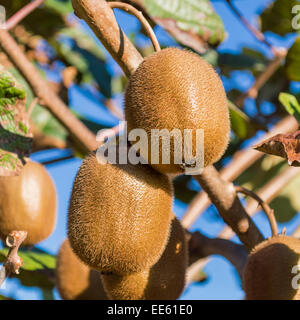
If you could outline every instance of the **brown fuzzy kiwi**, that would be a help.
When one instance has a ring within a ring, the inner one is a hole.
[[[243,279],[243,287],[246,293],[246,300],[300,300],[300,289],[293,289],[292,284],[292,280],[296,274],[292,273],[292,268],[300,264],[300,240],[290,236],[279,235],[271,238],[263,242],[256,246],[249,256],[245,269]]]
[[[73,249],[80,259],[93,268],[101,272],[119,274],[127,274],[140,271],[153,265],[160,257],[166,245],[169,233],[171,216],[172,199],[173,192],[171,183],[167,177],[157,172],[148,165],[116,164],[100,164],[94,152],[86,158],[81,166],[75,179],[69,207],[68,226],[68,238]]]
[[[56,279],[57,288],[62,298],[66,300],[108,300],[105,292],[98,272],[91,269],[80,260],[71,249],[68,239],[66,239],[61,246],[57,256]]]
[[[230,132],[230,125],[228,104],[225,92],[220,78],[211,66],[203,59],[195,53],[177,48],[167,48],[153,54],[144,59],[130,79],[125,94],[125,114],[129,131],[138,128],[145,129],[150,140],[151,129],[165,129],[169,130],[178,129],[183,133],[183,129],[193,129],[193,155],[195,152],[195,129],[204,129],[204,166],[207,166],[219,160],[227,148]],[[171,164],[162,164],[161,158],[159,164],[151,164],[150,158],[151,144],[149,140],[148,144],[148,162],[155,168],[164,173],[183,173],[182,165],[174,164],[173,142],[171,138]],[[189,159],[181,159],[187,163]],[[145,151],[140,152],[145,155]]]
[[[184,229],[176,218],[173,218],[171,225],[171,232],[169,240],[163,254],[157,263],[148,270],[145,270],[141,272],[123,276],[117,275],[101,275],[104,287],[110,299],[123,300],[173,300],[178,299],[184,288],[185,284],[186,271],[188,260],[187,246]]]
[[[56,190],[53,182],[50,176],[44,166],[38,163],[29,161],[24,166],[19,176],[7,177],[0,177],[0,236],[3,241],[9,233],[14,230],[18,230],[27,231],[27,236],[22,245],[33,245],[47,238],[52,232],[55,226],[56,218]]]

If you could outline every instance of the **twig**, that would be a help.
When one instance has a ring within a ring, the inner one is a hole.
[[[64,161],[69,160],[75,158],[74,154],[73,154],[66,156],[50,160],[44,161],[39,162],[43,165],[48,165],[53,164],[55,163]]]
[[[143,60],[143,58],[134,46],[119,27],[114,15],[113,11],[105,0],[72,0],[72,3],[75,13],[79,18],[84,19],[114,59],[120,66],[128,78],[134,72]]]
[[[201,175],[193,176],[199,183],[203,189],[208,195],[218,210],[224,221],[232,228],[239,238],[249,251],[264,239],[261,233],[247,213],[241,203],[235,191],[235,189],[232,183],[224,180],[220,177],[219,173],[212,165],[204,169]]]
[[[9,18],[5,24],[5,29],[8,30],[9,30],[14,27],[22,20],[27,16],[45,1],[46,0],[34,0],[26,5],[17,12],[11,17]]]
[[[13,231],[7,236],[6,241],[6,245],[10,248],[6,259],[0,271],[0,288],[4,281],[5,281],[6,277],[13,273],[19,274],[19,269],[22,265],[22,260],[18,255],[18,251],[20,246],[27,236],[27,232],[25,231]]]
[[[263,156],[263,154],[252,149],[252,147],[250,147],[245,150],[241,150],[234,155],[230,163],[219,172],[223,180],[232,181],[238,177],[238,176],[255,162]],[[209,198],[205,192],[201,191],[193,200],[183,218],[181,221],[184,227],[188,228],[198,219],[201,214],[211,203]],[[261,138],[252,143],[257,144],[265,139],[274,135],[278,133],[286,133],[295,131],[298,127],[298,123],[293,116],[288,116],[282,120],[276,125],[265,135]],[[274,187],[276,188],[276,184]]]
[[[235,186],[235,188],[236,192],[241,193],[242,193],[251,197],[257,201],[260,205],[265,213],[269,221],[272,233],[272,236],[276,236],[278,235],[278,231],[277,222],[275,218],[274,212],[275,211],[271,209],[268,204],[261,199],[257,194],[252,191],[240,186]]]
[[[0,30],[0,45],[10,59],[22,73],[32,88],[38,98],[44,103],[47,108],[69,132],[71,137],[83,151],[88,152],[96,149],[98,144],[97,144],[95,135],[79,120],[71,113],[69,109],[57,95],[53,91],[48,84],[40,75],[33,65],[27,58],[13,38],[9,34],[6,30]]]
[[[261,32],[249,23],[243,16],[237,8],[232,2],[231,0],[226,0],[227,3],[233,12],[239,19],[244,25],[254,36],[257,39],[265,44],[271,49],[274,54],[276,54],[277,51],[276,50],[271,43],[267,41],[263,33]]]
[[[277,175],[266,184],[258,191],[256,193],[264,202],[269,203],[277,196],[286,185],[300,173],[299,169],[295,167],[289,167]],[[250,216],[253,216],[258,210],[256,201],[251,199],[248,202],[246,206],[246,210]],[[226,226],[221,232],[218,236],[222,238],[229,239],[233,237],[234,233],[230,227]]]
[[[111,8],[116,8],[121,9],[134,15],[140,22],[143,28],[144,28],[148,35],[151,41],[156,52],[160,51],[161,50],[160,45],[153,30],[151,26],[147,20],[143,15],[143,13],[135,8],[129,4],[120,2],[110,2],[108,3]]]
[[[32,101],[28,108],[27,113],[29,117],[30,117],[33,110],[37,103],[38,103],[39,100],[36,96]]]

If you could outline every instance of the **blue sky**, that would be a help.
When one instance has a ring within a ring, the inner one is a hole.
[[[208,281],[203,284],[193,284],[182,295],[181,299],[243,299],[243,292],[240,285],[240,281],[232,265],[226,260],[220,257],[214,257],[204,270],[208,276]],[[57,224],[54,233],[46,240],[40,243],[38,246],[56,255],[60,245],[66,236],[67,208],[73,180],[81,163],[81,159],[73,159],[46,166],[55,183],[58,196]],[[240,51],[244,45],[257,49],[265,53],[269,54],[268,48],[256,40],[244,27],[231,12],[224,1],[213,1],[214,7],[223,20],[228,34],[226,39],[219,48],[220,51]],[[70,91],[71,96],[70,103],[73,109],[98,122],[107,126],[113,126],[119,121],[107,112],[105,108],[88,96],[85,90],[74,86]],[[193,226],[193,230],[198,229],[210,236],[216,236],[224,225],[221,219],[216,217],[216,210],[211,206]],[[234,2],[244,15],[253,25],[257,25],[257,15],[271,0],[241,0]],[[41,293],[37,288],[30,289],[19,286],[17,280],[8,280],[6,286],[6,290],[0,290],[0,294],[8,295],[20,299],[41,299]],[[117,18],[121,26],[127,34],[136,30],[138,23],[133,17],[118,11]],[[64,155],[66,151],[51,150],[36,153],[32,155],[32,160],[41,161]],[[238,72],[233,80],[235,86],[245,90],[250,86],[253,79]],[[267,33],[268,39],[276,46],[290,47],[294,39],[290,37],[284,39]],[[259,214],[254,218],[255,222],[264,232],[266,236],[270,236],[269,227],[263,214]],[[169,45],[175,44],[162,29],[156,28],[156,32],[160,42]],[[187,206],[175,200],[174,211],[178,217],[183,216]],[[287,225],[288,233],[293,231],[296,225],[300,221],[299,215]],[[112,72],[121,72],[112,59],[111,59]],[[138,40],[141,44],[150,42],[143,36]],[[60,298],[56,292],[55,297]],[[51,77],[56,78],[53,73]],[[284,226],[279,225],[280,229]]]

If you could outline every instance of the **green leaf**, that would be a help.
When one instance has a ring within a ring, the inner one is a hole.
[[[31,134],[29,131],[29,118],[26,112],[25,103],[25,98],[26,94],[25,90],[14,78],[10,73],[6,71],[0,65],[0,175],[5,176],[18,175],[22,168],[24,161],[23,162],[24,157],[28,156],[31,148],[32,142]]]
[[[49,8],[63,15],[66,15],[74,12],[72,5],[70,0],[46,0],[44,4],[45,8]]]
[[[55,256],[51,255],[46,252],[36,248],[30,250],[28,249],[22,248],[18,251],[18,255],[22,258],[23,262],[21,269],[29,271],[33,271],[47,269],[54,269],[56,265],[56,260]],[[8,248],[4,248],[0,250],[0,263],[4,262],[8,253],[9,249]]]
[[[300,37],[298,37],[295,41],[295,42],[291,47],[289,50],[286,58],[285,67],[286,76],[287,76],[289,80],[296,81],[300,81]]]
[[[55,49],[58,57],[68,66],[74,66],[79,73],[80,82],[90,83],[94,80],[98,86],[99,91],[107,98],[111,98],[113,93],[112,82],[112,77],[107,64],[106,56],[102,50],[88,34],[79,28],[64,28],[59,34],[59,38],[73,40],[70,45],[70,41],[66,42],[54,40],[50,42]]]
[[[46,135],[57,138],[58,139],[64,141],[66,141],[68,134],[67,130],[56,120],[49,111],[39,105],[36,105],[32,112],[31,117],[31,118],[41,132]]]
[[[283,169],[287,167],[286,161],[278,157],[268,155],[257,161],[240,175],[235,181],[236,184],[243,186],[251,190],[256,191],[262,187],[270,180],[280,173]]]
[[[222,74],[229,75],[231,71],[235,70],[239,70],[250,69],[254,73],[261,72],[265,70],[267,62],[268,62],[266,58],[261,56],[255,55],[255,50],[251,51],[247,48],[244,48],[242,53],[234,53],[228,52],[220,53],[218,59],[218,65],[221,69]]]
[[[270,31],[283,36],[289,33],[295,32],[292,26],[292,20],[294,16],[292,9],[295,5],[299,5],[300,3],[298,0],[276,0],[270,4],[270,6],[265,9],[260,16],[261,28],[262,32]]]
[[[48,289],[53,289],[54,285],[53,278],[55,270],[56,264],[56,257],[44,251],[37,248],[30,249],[21,248],[18,252],[19,256],[23,259],[23,264],[18,275],[14,275],[24,286],[37,287]],[[0,263],[4,262],[8,253],[8,248],[4,248],[0,250]]]
[[[43,134],[54,137],[63,141],[66,141],[68,134],[67,130],[55,119],[49,111],[37,103],[31,114],[31,119],[37,127]],[[24,88],[26,92],[26,108],[28,109],[33,100],[35,96],[31,88],[27,82],[21,74],[16,68],[10,68],[9,71],[17,80]]]
[[[292,95],[287,93],[280,93],[279,96],[279,100],[285,108],[288,113],[294,116],[299,123],[300,123],[300,105],[295,96]]]
[[[0,295],[0,300],[15,300],[13,298],[2,295]]]
[[[209,0],[148,0],[143,2],[147,10],[147,12],[154,21],[165,29],[178,41],[184,45],[192,48],[200,53],[206,52],[208,48],[207,44],[212,46],[216,46],[224,40],[225,36],[225,32],[223,23],[220,17],[215,12]]]
[[[252,134],[254,130],[251,124],[251,119],[241,110],[232,103],[232,102],[228,101],[229,103],[229,108],[231,124],[231,128],[233,131],[239,138],[244,139],[251,135]]]

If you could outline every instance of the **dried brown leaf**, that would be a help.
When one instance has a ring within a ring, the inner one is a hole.
[[[282,157],[288,160],[288,164],[291,166],[300,167],[300,131],[296,131],[295,133],[291,134],[278,134],[268,139],[253,147],[254,149],[265,153]]]

